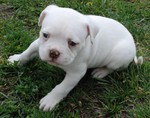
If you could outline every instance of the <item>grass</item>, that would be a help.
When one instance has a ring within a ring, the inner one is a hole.
[[[34,1],[26,0],[1,0],[0,5],[0,12],[1,16],[0,27],[0,89],[0,118],[52,118],[54,117],[59,118],[101,118],[105,117],[124,118],[146,118],[150,117],[150,11],[150,4],[149,0],[99,0],[71,0],[73,1],[65,0],[38,0]],[[17,64],[11,65],[7,63],[7,59],[10,55],[21,52],[26,49],[31,42],[38,37],[39,28],[37,24],[40,12],[49,4],[56,4],[60,6],[69,7],[73,8],[83,13],[88,14],[102,15],[103,16],[110,17],[119,21],[126,26],[133,35],[137,46],[137,55],[142,55],[144,58],[144,65],[137,65],[131,64],[129,68],[120,72],[116,72],[98,81],[90,77],[90,71],[88,71],[86,75],[67,97],[64,101],[63,101],[51,112],[43,112],[38,109],[40,99],[56,85],[62,81],[65,74],[61,69],[51,66],[38,59],[35,59],[22,67],[18,67]]]

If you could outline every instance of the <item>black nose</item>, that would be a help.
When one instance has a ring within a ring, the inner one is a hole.
[[[59,51],[53,49],[51,50],[50,51],[49,56],[53,59],[55,59],[59,57],[60,53]]]

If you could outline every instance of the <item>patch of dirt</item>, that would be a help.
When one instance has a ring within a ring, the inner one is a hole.
[[[0,4],[0,19],[5,19],[9,18],[13,15],[13,11],[12,6],[9,6],[5,4]]]

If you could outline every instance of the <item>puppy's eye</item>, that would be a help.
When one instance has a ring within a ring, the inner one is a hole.
[[[45,33],[43,33],[43,37],[45,38],[49,38],[49,34]]]
[[[78,44],[74,42],[69,40],[68,43],[70,46],[76,46]]]

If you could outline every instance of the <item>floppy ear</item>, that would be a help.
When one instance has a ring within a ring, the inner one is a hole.
[[[89,21],[87,26],[87,30],[88,34],[90,37],[91,43],[93,43],[93,41],[95,38],[99,30],[97,26],[93,23]]]
[[[93,40],[94,38],[92,34],[90,29],[92,29],[88,26],[90,25],[87,25],[87,33],[88,33],[87,37],[90,36],[91,45],[92,43],[93,45]]]
[[[39,19],[38,26],[42,26],[42,23],[46,15],[46,11],[45,10],[41,12]]]
[[[51,9],[51,8],[55,7],[59,7],[55,5],[50,5],[46,7],[41,13],[39,19],[38,25],[41,26],[42,26],[42,23],[44,19],[47,14]]]

